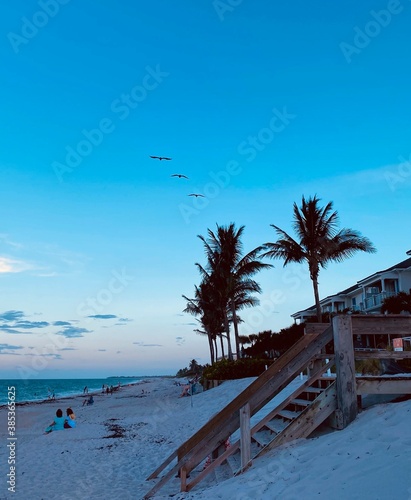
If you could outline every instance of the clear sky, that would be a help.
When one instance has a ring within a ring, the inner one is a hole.
[[[198,326],[194,317],[181,313],[185,306],[182,294],[191,296],[200,279],[194,262],[205,263],[202,242],[196,237],[219,225],[244,225],[244,252],[276,238],[272,223],[291,233],[292,203],[316,194],[325,203],[333,201],[343,226],[357,229],[374,243],[378,253],[359,255],[320,273],[320,297],[336,293],[368,275],[404,260],[410,247],[411,140],[410,59],[411,2],[407,0],[271,2],[260,0],[157,1],[15,0],[3,5],[0,21],[1,88],[0,183],[0,376],[47,377],[172,374],[195,358],[202,364],[209,361],[207,340],[193,331]],[[290,314],[313,304],[312,286],[304,266],[284,268],[279,260],[272,269],[255,276],[263,288],[260,308],[242,312],[242,335],[291,325]],[[172,157],[171,161],[150,159],[150,155]],[[192,193],[204,194],[204,198],[188,197]],[[170,177],[177,173],[190,178]]]

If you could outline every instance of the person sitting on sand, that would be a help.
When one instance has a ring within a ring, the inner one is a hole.
[[[180,397],[189,396],[190,394],[189,395],[190,387],[191,387],[189,383],[188,385],[184,385],[183,388],[182,392],[180,396]]]
[[[92,405],[94,403],[94,399],[92,395],[90,395],[91,396],[87,399],[84,399],[83,403],[83,407],[86,403],[86,405]]]
[[[66,411],[67,415],[65,419],[64,426],[65,429],[68,429],[76,427],[76,424],[75,415],[72,409],[68,407]]]
[[[53,431],[61,430],[65,429],[64,428],[65,417],[63,417],[63,413],[61,409],[56,410],[56,417],[55,417],[53,422],[46,428],[45,433],[49,433]]]

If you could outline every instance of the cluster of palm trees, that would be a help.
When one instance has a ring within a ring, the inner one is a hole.
[[[233,352],[230,333],[230,325],[233,325],[235,346],[236,352],[240,353],[240,343],[238,329],[238,325],[241,320],[237,312],[246,307],[257,305],[258,301],[254,294],[261,292],[260,285],[251,277],[262,269],[272,267],[270,264],[264,263],[258,258],[258,254],[262,252],[262,247],[258,247],[243,256],[241,237],[244,230],[244,225],[237,230],[232,222],[228,227],[217,226],[216,234],[208,228],[208,237],[199,236],[204,245],[207,263],[204,267],[198,263],[195,264],[199,270],[202,277],[201,285],[195,286],[194,298],[190,299],[183,295],[187,301],[187,305],[184,311],[199,317],[202,330],[196,329],[197,332],[207,335],[209,343],[212,364],[218,357],[218,339],[220,340],[221,352],[222,357],[226,357],[223,338],[227,347],[227,355],[229,359],[233,359]]]
[[[203,243],[206,257],[205,267],[196,262],[202,281],[195,287],[194,298],[182,297],[188,302],[184,311],[197,317],[200,327],[196,332],[207,336],[209,344],[211,363],[215,362],[219,356],[218,345],[220,345],[221,357],[233,358],[233,350],[231,340],[231,325],[233,330],[236,353],[240,356],[240,338],[238,326],[242,320],[238,313],[241,309],[258,305],[256,294],[261,293],[261,286],[252,278],[260,271],[274,266],[263,262],[262,258],[282,259],[285,266],[292,262],[307,263],[313,285],[318,322],[322,320],[318,286],[318,279],[320,268],[324,268],[332,261],[340,262],[359,251],[372,252],[376,251],[371,242],[357,231],[350,229],[338,229],[338,213],[334,211],[332,201],[324,207],[319,206],[320,199],[315,196],[307,199],[303,197],[300,208],[295,202],[293,208],[293,228],[298,238],[293,238],[277,226],[272,225],[278,236],[277,242],[263,244],[244,255],[241,239],[244,231],[244,225],[237,229],[233,223],[226,227],[217,225],[216,233],[209,229],[207,238],[198,236]]]

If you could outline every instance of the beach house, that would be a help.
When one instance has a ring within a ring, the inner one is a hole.
[[[320,301],[321,309],[322,313],[332,314],[344,311],[350,311],[354,313],[373,314],[380,314],[381,306],[385,298],[395,295],[402,291],[407,293],[411,293],[411,250],[406,252],[410,257],[382,271],[378,271],[371,275],[358,281],[352,286],[333,295],[328,296]],[[316,317],[316,309],[314,305],[306,309],[296,312],[291,315],[295,323],[300,323],[305,321],[310,318]]]

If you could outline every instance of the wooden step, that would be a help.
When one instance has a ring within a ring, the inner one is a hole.
[[[293,399],[291,402],[291,404],[298,406],[306,407],[310,405],[311,403],[311,401],[303,399],[296,398],[298,399]]]
[[[258,439],[258,433],[257,433],[252,436],[251,435],[251,440],[256,443],[259,447],[264,447],[264,443]]]
[[[288,424],[285,424],[284,420],[281,418],[274,417],[274,418],[264,424],[269,430],[276,434],[280,433],[286,426]]]
[[[263,447],[270,443],[274,437],[277,433],[273,434],[273,432],[267,429],[265,430],[262,429],[252,435],[251,438],[253,440],[260,446]]]
[[[236,473],[241,470],[241,458],[239,450],[231,455],[227,458],[227,462],[231,470],[233,475],[234,475],[238,474]]]
[[[315,393],[319,394],[325,390],[323,388],[313,387],[307,387],[301,392],[304,393],[304,392],[311,393]]]
[[[282,431],[281,430],[277,424],[277,428],[272,421],[271,421],[264,423],[264,427],[269,430],[272,434],[277,434]],[[278,418],[277,421],[280,421]]]
[[[255,440],[251,439],[251,457],[253,457],[257,455],[263,448],[264,450],[264,446],[261,445],[256,442]]]
[[[301,412],[297,412],[286,410],[281,410],[278,414],[279,416],[288,420],[293,420],[299,416]]]

